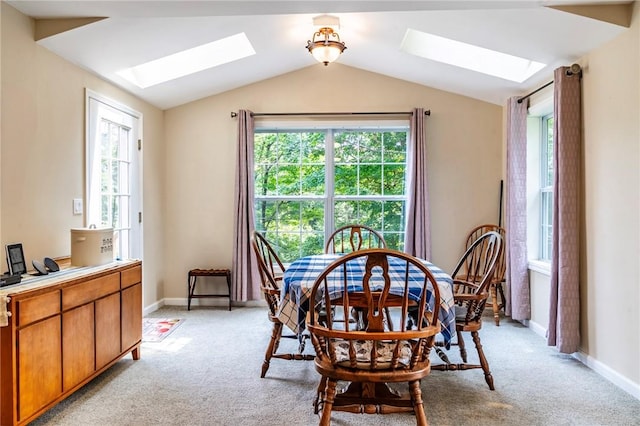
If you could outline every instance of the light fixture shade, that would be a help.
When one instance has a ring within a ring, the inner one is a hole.
[[[330,63],[335,61],[346,48],[345,44],[341,42],[338,34],[328,27],[324,27],[314,34],[313,39],[308,41],[306,47],[315,59],[322,63],[326,66]],[[330,40],[330,36],[336,39],[337,40]]]
[[[311,53],[316,60],[326,65],[337,60],[341,53],[342,53],[343,47],[330,44],[326,45],[323,43],[318,43],[310,48]]]

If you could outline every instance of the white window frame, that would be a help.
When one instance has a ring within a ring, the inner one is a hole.
[[[330,121],[319,124],[300,121],[292,122],[272,122],[256,123],[255,128],[256,133],[273,131],[286,132],[294,131],[307,132],[325,132],[325,195],[321,196],[258,196],[254,194],[254,200],[285,201],[324,201],[324,213],[325,217],[324,228],[324,238],[325,244],[335,228],[334,219],[334,205],[336,201],[347,201],[351,200],[362,201],[402,201],[406,205],[408,198],[406,191],[409,182],[405,182],[405,195],[375,195],[369,196],[335,195],[334,146],[333,131],[405,131],[409,135],[409,123],[405,120],[376,120],[374,121],[354,121],[342,122]],[[406,217],[402,223],[406,232]],[[404,175],[407,181],[408,176]]]
[[[542,202],[542,165],[545,160],[542,154],[543,144],[546,140],[546,134],[543,129],[544,118],[553,114],[553,85],[546,89],[530,99],[527,121],[527,245],[529,257],[528,263],[529,269],[550,276],[550,260],[542,258],[542,231],[544,224],[542,218],[543,207]]]
[[[143,117],[141,113],[127,106],[86,88],[85,96],[86,128],[85,169],[86,173],[85,206],[84,217],[85,227],[95,224],[100,206],[100,197],[95,194],[100,192],[98,186],[99,182],[95,178],[95,168],[100,166],[100,158],[96,151],[97,139],[100,133],[99,128],[100,119],[104,118],[129,128],[131,135],[129,145],[129,153],[130,179],[128,193],[129,197],[128,232],[128,253],[122,253],[120,258],[130,258],[143,259],[142,210],[142,164],[141,143],[142,139]]]
[[[554,118],[552,114],[548,114],[540,118],[540,124],[541,128],[540,132],[540,161],[539,165],[540,175],[540,224],[538,233],[540,238],[539,249],[539,259],[544,262],[550,262],[551,256],[551,248],[547,244],[548,237],[551,237],[552,227],[552,221],[550,221],[547,212],[548,208],[553,209],[553,176],[550,182],[546,182],[549,170],[548,165],[549,155],[553,156],[553,152],[551,153],[547,152],[548,121]]]

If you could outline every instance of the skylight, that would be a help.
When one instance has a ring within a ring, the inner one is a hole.
[[[408,29],[401,44],[401,50],[407,53],[444,63],[520,83],[526,80],[547,65],[545,64],[457,41],[411,29]]]
[[[250,56],[256,53],[244,32],[186,50],[123,70],[116,73],[142,89],[204,70]]]

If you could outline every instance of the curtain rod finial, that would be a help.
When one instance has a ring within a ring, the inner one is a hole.
[[[577,75],[582,78],[582,69],[580,65],[576,63],[575,63],[568,67],[568,68],[565,73],[568,76]]]
[[[431,111],[429,110],[427,110],[423,113],[427,116],[430,116],[431,115]]]
[[[237,117],[238,114],[237,113],[232,111],[230,114],[231,118],[233,118]]]

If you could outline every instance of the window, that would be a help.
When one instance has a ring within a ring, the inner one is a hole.
[[[553,197],[554,172],[553,167],[553,137],[554,125],[553,102],[553,90],[549,88],[538,96],[532,97],[528,112],[527,125],[527,242],[529,257],[529,267],[539,272],[548,274],[550,265],[552,245]]]
[[[87,153],[87,199],[86,226],[110,227],[114,229],[114,259],[141,258],[141,228],[139,146],[139,114],[125,107],[88,92],[87,101],[88,106]]]
[[[381,232],[389,247],[400,250],[404,247],[406,172],[406,154],[408,127],[378,128],[290,130],[256,129],[254,154],[256,228],[277,246],[279,254],[284,262],[290,262],[302,256],[323,252],[326,239],[335,228],[351,223],[366,224]]]
[[[540,162],[540,204],[541,208],[540,213],[540,228],[539,232],[540,238],[540,260],[551,261],[552,237],[553,201],[553,184],[554,180],[553,159],[553,139],[554,119],[552,114],[541,118],[541,138],[540,145],[541,149]]]

